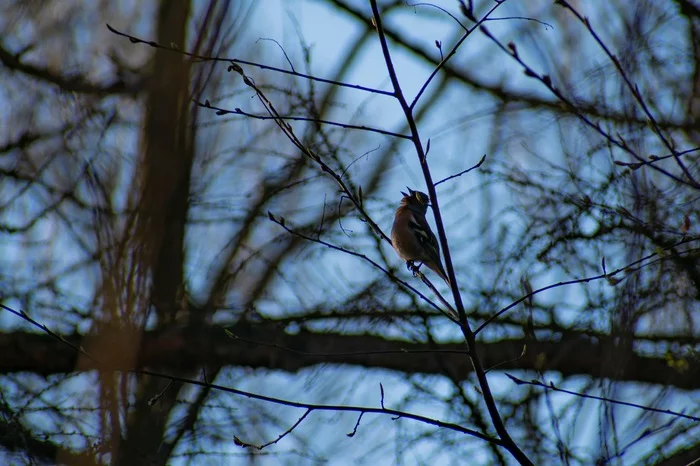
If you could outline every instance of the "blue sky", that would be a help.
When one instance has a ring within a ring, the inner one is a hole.
[[[419,127],[425,145],[430,138],[433,179],[438,180],[475,164],[486,153],[488,163],[502,163],[505,159],[556,180],[557,174],[547,172],[548,166],[530,155],[537,154],[562,164],[559,141],[562,122],[550,116],[534,116],[530,126],[507,123],[496,129],[494,119],[496,105],[490,97],[471,93],[464,87],[454,85],[435,104]],[[290,392],[304,401],[377,406],[381,382],[387,391],[387,405],[459,423],[465,421],[444,398],[450,395],[452,387],[442,378],[322,365],[293,374],[237,368],[227,371],[216,382],[273,396],[289,397]],[[277,40],[297,68],[304,69],[298,31],[311,51],[311,75],[330,78],[338,63],[361,31],[357,24],[322,1],[261,0],[256,7],[240,49],[230,52],[233,56],[284,68],[288,66],[278,45],[265,39]],[[475,230],[495,217],[495,213],[517,204],[511,193],[496,185],[485,189],[486,178],[477,172],[438,188],[454,262],[461,267],[458,279],[465,284],[465,298],[476,307],[480,298],[469,295],[470,283],[500,280],[504,288],[517,289],[522,270],[507,273],[463,265],[476,264],[484,244],[463,240],[477,236]],[[401,452],[391,451],[392,440],[431,430],[412,421],[394,421],[384,416],[366,416],[354,438],[347,438],[356,421],[356,416],[315,413],[297,430],[300,436],[311,437],[318,454],[335,459],[329,464],[346,464],[373,448],[376,464],[393,464]],[[605,76],[612,72],[600,49],[591,44],[585,57],[560,57],[561,62],[549,63],[543,50],[566,39],[566,32],[540,24],[533,30],[526,20],[491,22],[487,27],[504,42],[514,40],[522,57],[534,67],[563,80],[572,69],[591,69]],[[543,87],[524,75],[519,66],[477,33],[467,40],[453,60],[478,79],[500,81],[512,89],[520,89],[535,95],[547,95]],[[391,177],[376,198],[368,201],[372,214],[387,234],[391,225],[393,207],[405,186],[423,190],[425,185],[412,145],[402,142],[396,149],[395,162],[388,169]],[[434,42],[440,40],[446,53],[458,35],[453,21],[434,7],[417,6],[385,20],[438,57]],[[338,95],[335,116],[340,121],[354,121],[399,132],[404,121],[398,105],[389,98],[347,89]],[[311,299],[339,302],[352,290],[347,281],[362,283],[377,272],[357,258],[321,252],[328,267],[328,280],[337,292],[330,297],[314,295]],[[192,235],[192,253],[186,274],[194,288],[207,282],[206,270],[229,233],[222,228],[214,231],[203,228]],[[390,84],[377,40],[372,38],[344,81],[389,90]],[[404,92],[412,98],[433,69],[401,49],[393,47],[393,57]],[[557,315],[565,324],[590,324],[578,311],[585,290],[578,286],[554,290],[537,297],[544,303],[564,302]],[[280,281],[272,298],[261,303],[261,311],[279,315],[298,305],[299,284]],[[78,249],[69,239],[53,237],[55,225],[45,221],[28,240],[65,242],[58,247],[62,254],[52,258],[57,269],[76,260],[71,251]],[[551,2],[508,2],[497,12],[496,17],[529,15],[548,22]],[[592,408],[590,418],[581,415],[572,449],[597,448],[597,414]],[[350,160],[389,143],[383,135],[353,133],[347,156]],[[432,441],[417,442],[404,459],[404,464],[416,464],[442,460]],[[125,129],[101,142],[103,149],[138,151],[138,134]],[[85,273],[71,275],[60,284],[71,290],[87,289],[64,298],[88,301],[94,277]],[[535,263],[530,270],[534,289],[570,276]],[[211,401],[226,408],[212,409],[211,420],[220,421],[225,430],[227,416],[243,414],[226,393]],[[620,26],[608,20],[609,11],[586,4],[580,6],[604,30]],[[371,153],[352,166],[347,175],[361,182],[375,166]],[[573,79],[572,93],[584,94],[599,84],[598,76],[593,72]],[[25,252],[19,244],[7,242],[0,246],[0,257],[9,262],[22,262]],[[107,37],[113,42],[124,42],[105,33],[77,29],[77,43],[100,44],[96,38]],[[366,240],[366,229],[360,221],[348,221],[347,227],[356,233],[346,242],[354,246]],[[225,107],[255,108],[248,94],[237,94],[221,103]],[[514,213],[499,217],[503,227],[515,232],[526,227],[524,221]],[[495,392],[514,393],[513,384],[496,371],[491,376]],[[112,25],[148,39],[147,21]],[[300,199],[299,222],[304,208],[317,209],[323,202],[316,191]],[[308,250],[296,257],[293,266],[312,274],[315,267]],[[275,73],[247,67],[245,71],[259,83],[275,82]],[[238,188],[223,175],[213,189],[225,197]],[[674,395],[675,410],[695,408],[690,393]],[[605,155],[591,158],[591,176],[608,168],[610,161]],[[289,426],[299,418],[299,410],[272,409]],[[386,244],[383,251],[405,280],[411,277]],[[246,137],[236,133],[217,141],[221,147],[247,143]],[[406,327],[398,324],[381,328],[388,337],[406,337]],[[459,331],[446,323],[433,330],[442,338],[458,337]],[[0,312],[0,327],[9,331],[19,325],[16,318]],[[61,397],[78,383],[74,377],[47,396]],[[17,274],[25,277],[30,287],[35,265],[28,260]],[[587,149],[590,136],[581,130],[570,143]],[[144,8],[141,2],[121,2],[115,8],[130,12]],[[281,431],[267,428],[264,438],[244,438],[253,443],[274,439]],[[38,207],[30,202],[9,215],[27,216]],[[273,451],[291,451],[299,445],[288,437]],[[497,129],[509,143],[493,148],[491,136]],[[609,270],[621,265],[615,250],[607,250]],[[635,398],[636,384],[617,392],[617,398]],[[431,399],[414,395],[422,384],[436,393]],[[259,182],[253,166],[241,184]],[[69,329],[74,322],[51,321],[50,328]],[[457,2],[444,1],[435,3],[457,14]],[[565,395],[551,396],[555,408],[570,400]],[[482,199],[493,197],[493,211],[484,211]],[[603,294],[611,292],[605,283],[589,285]],[[220,199],[233,216],[235,199]],[[568,379],[566,388],[582,388],[585,382]],[[144,46],[132,46],[135,58],[150,50]],[[259,464],[278,464],[278,457],[262,457]],[[241,450],[230,443],[223,450],[240,455]],[[357,1],[357,5],[369,14],[369,2]],[[615,87],[603,87],[600,92],[614,96]],[[262,125],[246,121],[251,134]],[[226,134],[226,123],[210,130]],[[136,105],[121,111],[137,113],[141,109]],[[503,250],[519,247],[505,240]],[[663,101],[672,112],[676,103]],[[232,461],[249,464],[245,456]],[[627,412],[622,408],[620,420],[624,423]],[[483,1],[477,11],[485,11]],[[597,322],[602,329],[609,323]],[[91,24],[88,17],[81,26]],[[23,303],[9,302],[21,308]]]

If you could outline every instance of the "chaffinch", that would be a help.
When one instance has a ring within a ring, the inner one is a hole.
[[[401,203],[396,212],[391,233],[392,245],[402,260],[406,261],[409,269],[414,261],[423,263],[436,273],[450,286],[449,280],[441,263],[439,245],[437,239],[431,230],[425,216],[429,205],[429,196],[425,193],[408,189],[409,194],[402,192],[403,196]]]

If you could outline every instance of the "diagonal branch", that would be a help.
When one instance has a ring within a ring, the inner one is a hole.
[[[672,154],[674,159],[688,179],[690,185],[696,188],[700,188],[700,184],[693,176],[683,162],[679,154],[671,142],[663,133],[657,121],[642,96],[638,86],[632,83],[630,78],[622,66],[618,58],[613,54],[605,43],[593,28],[588,18],[584,18],[574,7],[565,0],[557,0],[555,3],[571,11],[576,18],[584,25],[598,45],[602,48],[605,53],[612,62],[638,104],[642,109],[657,136]]]
[[[360,258],[368,262],[374,267],[378,269],[388,276],[388,277],[416,294],[428,304],[435,309],[444,314],[446,313],[428,298],[415,288],[406,282],[400,279],[372,259],[365,255],[327,242],[310,236],[288,227],[283,218],[278,218],[268,211],[268,216],[271,221],[279,225],[289,233],[293,235],[301,238],[307,241],[319,244],[346,254]]]
[[[370,0],[372,11],[387,70],[394,89],[394,95],[400,104],[412,135],[412,139],[423,173],[432,203],[435,220],[445,260],[446,269],[450,282],[460,322],[460,327],[467,343],[469,354],[484,397],[485,404],[497,433],[504,442],[504,446],[521,465],[529,465],[533,464],[526,455],[511,438],[502,420],[477,351],[475,335],[469,326],[453,268],[445,230],[440,211],[435,187],[427,161],[427,155],[423,148],[417,126],[412,114],[412,110],[403,93],[392,61],[376,0]]]
[[[608,403],[617,404],[624,406],[636,408],[646,411],[665,414],[700,422],[700,417],[685,414],[666,409],[660,409],[629,402],[577,392],[559,388],[552,383],[546,384],[536,380],[526,381],[518,378],[510,374],[506,373],[507,376],[517,385],[529,385],[542,388],[549,390],[572,395],[577,397],[598,400]]]
[[[603,129],[599,122],[595,122],[587,115],[585,110],[581,108],[577,105],[552,83],[551,77],[547,74],[539,74],[520,57],[514,43],[510,42],[506,48],[485,26],[481,26],[480,31],[503,51],[510,56],[519,64],[523,67],[525,75],[529,77],[537,80],[541,83],[560,101],[575,115],[586,125],[602,136],[609,143],[627,153],[640,162],[648,162],[630,147],[628,143],[618,134],[617,138],[612,136],[610,133]],[[696,189],[700,189],[700,185],[691,178],[685,180],[654,164],[647,164],[653,169],[663,174],[673,180]],[[675,158],[679,161],[678,151],[672,150]]]
[[[175,47],[163,45],[155,41],[145,40],[135,36],[119,31],[107,24],[106,25],[109,31],[119,36],[127,38],[134,44],[144,44],[157,49],[162,49],[181,54],[200,61],[206,61],[234,63],[256,67],[260,69],[273,71],[278,73],[287,74],[309,80],[362,91],[387,96],[392,96],[391,92],[359,85],[326,79],[298,72],[246,60],[227,57],[218,57],[182,51]]]

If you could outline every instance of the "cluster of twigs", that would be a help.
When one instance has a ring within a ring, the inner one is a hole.
[[[321,174],[335,181],[343,197],[348,200],[377,237],[390,244],[390,240],[365,208],[361,187],[357,192],[343,179],[343,174],[332,167],[323,156],[307,146],[296,134],[292,123],[297,121],[336,126],[349,130],[367,131],[388,137],[412,141],[432,203],[437,232],[451,286],[453,306],[422,273],[415,271],[439,300],[439,305],[411,284],[397,277],[366,254],[337,245],[297,230],[273,212],[268,213],[268,218],[290,234],[311,242],[339,251],[367,262],[458,325],[464,338],[464,357],[469,358],[496,436],[492,436],[460,425],[384,407],[384,386],[380,386],[380,407],[311,404],[271,397],[211,383],[178,377],[143,369],[134,369],[129,372],[203,387],[266,402],[302,409],[303,413],[293,425],[274,440],[256,446],[236,436],[234,440],[238,446],[262,449],[278,442],[293,431],[314,411],[354,412],[358,414],[357,423],[348,436],[355,435],[364,414],[390,415],[393,419],[405,418],[475,437],[507,450],[520,465],[534,464],[511,436],[501,415],[487,378],[488,370],[482,364],[477,336],[489,324],[519,304],[529,300],[536,294],[555,288],[606,279],[613,286],[642,268],[666,258],[662,251],[649,254],[634,262],[608,273],[603,262],[603,273],[594,276],[561,282],[533,290],[496,312],[474,330],[466,313],[455,272],[435,186],[480,168],[486,159],[485,155],[474,166],[439,181],[434,182],[429,161],[430,141],[423,142],[414,114],[416,104],[445,65],[472,34],[479,31],[519,64],[527,76],[536,79],[583,122],[597,132],[607,141],[632,157],[635,162],[618,162],[633,169],[649,167],[678,182],[696,189],[700,186],[683,160],[684,155],[695,152],[697,148],[682,150],[676,148],[655,119],[642,94],[627,75],[616,57],[606,46],[589,21],[564,0],[557,1],[582,23],[612,62],[646,116],[653,131],[668,151],[668,155],[650,158],[635,152],[622,136],[611,134],[581,111],[565,93],[556,87],[549,75],[538,73],[521,58],[514,43],[504,44],[483,25],[503,2],[498,2],[480,19],[475,18],[471,2],[462,2],[462,14],[474,24],[469,28],[453,17],[465,31],[450,50],[443,55],[441,44],[437,44],[442,58],[412,100],[406,97],[400,84],[389,47],[377,1],[371,0],[372,19],[382,51],[392,90],[388,91],[320,78],[306,74],[239,59],[196,55],[121,32],[108,25],[110,31],[131,41],[182,54],[194,59],[227,63],[229,71],[237,74],[264,108],[266,114],[257,114],[237,108],[228,109],[213,105],[207,100],[194,100],[195,104],[221,115],[233,114],[261,120],[271,120],[297,150],[319,169]],[[253,67],[333,85],[391,97],[399,103],[409,129],[408,135],[370,126],[281,114],[271,99],[243,67]],[[92,359],[105,370],[115,370],[64,339],[23,312],[1,305],[4,309],[70,346],[76,351]],[[598,400],[700,421],[697,417],[601,397],[592,397]],[[553,390],[591,399],[590,395],[565,390],[537,381],[529,382],[510,376],[515,384],[528,384],[547,390]],[[697,241],[697,237],[686,237],[665,249],[675,255],[697,254],[696,248],[678,252],[678,247]],[[673,159],[681,173],[674,173],[658,164],[665,159]]]

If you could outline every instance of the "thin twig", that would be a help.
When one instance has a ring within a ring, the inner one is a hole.
[[[478,327],[474,333],[477,334],[493,321],[509,310],[526,300],[530,299],[537,294],[555,288],[576,284],[585,283],[606,279],[610,284],[615,285],[619,283],[622,279],[616,279],[615,276],[624,272],[631,273],[638,271],[642,266],[637,267],[639,264],[650,265],[650,263],[644,264],[643,263],[658,255],[658,252],[654,252],[618,269],[609,273],[605,272],[601,274],[585,278],[563,281],[540,288],[522,297],[503,308],[487,319]],[[689,237],[661,250],[663,251],[670,250],[676,247],[700,239],[696,237]]]
[[[680,151],[675,154],[670,154],[662,156],[649,155],[649,160],[638,162],[625,162],[617,160],[614,160],[615,165],[624,166],[629,168],[635,170],[645,165],[651,165],[658,162],[672,158],[689,154],[695,152],[700,151],[700,147],[696,147]]]
[[[364,412],[361,412],[359,415],[353,430],[351,433],[346,434],[347,436],[353,438],[356,433],[363,415],[364,415]]]
[[[310,236],[288,227],[283,218],[279,218],[268,211],[268,218],[273,222],[279,225],[289,233],[300,238],[304,239],[353,256],[360,258],[368,262],[373,266],[381,271],[393,280],[416,294],[428,304],[439,312],[444,313],[442,309],[414,287],[394,275],[372,259],[365,255]]]
[[[576,18],[584,25],[594,39],[613,63],[633,96],[647,117],[654,131],[662,142],[673,155],[676,162],[688,179],[693,187],[700,190],[700,183],[697,182],[679,156],[673,145],[663,133],[659,125],[642,96],[638,86],[632,83],[628,75],[622,66],[620,61],[610,50],[593,28],[588,18],[584,18],[574,7],[564,0],[557,0],[556,3],[571,11]]]
[[[276,44],[283,54],[292,71],[296,73],[296,71],[293,64],[282,45],[276,40],[272,38],[259,38],[256,42],[256,43],[262,41],[270,41]]]
[[[281,434],[279,435],[277,439],[268,442],[264,444],[258,446],[248,443],[242,441],[236,436],[234,436],[234,442],[235,444],[244,448],[251,447],[261,450],[269,446],[277,443],[292,432],[295,428],[299,426],[301,423],[313,410],[312,408],[308,408],[305,412],[291,427]]]
[[[486,27],[482,26],[480,29],[482,33],[498,46],[499,48],[511,57],[523,67],[525,75],[539,81],[557,98],[563,103],[585,124],[601,135],[604,139],[614,146],[619,148],[641,162],[647,161],[633,150],[625,141],[614,137],[604,130],[599,123],[594,122],[557,88],[553,84],[550,76],[546,74],[539,74],[522,60],[519,55],[515,44],[511,42],[508,47],[504,46],[496,37],[492,35]],[[700,187],[696,184],[685,180],[654,164],[649,164],[650,167],[677,182],[695,188]]]
[[[447,312],[440,310],[443,314],[455,323],[459,324],[459,315],[446,299],[442,295],[428,278],[414,265],[410,264],[411,270],[414,276],[418,276],[425,285],[429,287],[447,309]]]
[[[363,217],[365,221],[377,235],[390,244],[391,240],[366,212],[361,202],[358,200],[353,192],[347,185],[339,174],[332,168],[318,155],[306,146],[296,135],[291,125],[283,120],[272,103],[257,85],[247,76],[242,68],[237,63],[232,63],[227,70],[237,72],[242,78],[244,83],[256,92],[258,98],[275,122],[292,144],[300,150],[303,155],[307,157],[318,166],[319,169],[333,178],[344,193]]]
[[[458,49],[462,44],[480,24],[482,24],[503,2],[497,2],[477,23],[477,24],[470,29],[466,28],[462,23],[455,19],[466,32],[462,36],[452,48],[448,54],[443,58],[441,60],[423,84],[411,103],[408,107],[409,109],[413,110],[420,98],[436,75],[456,53]],[[441,7],[435,7],[444,11]]]
[[[183,51],[173,47],[163,45],[153,41],[145,40],[117,30],[108,24],[105,24],[109,31],[117,35],[128,38],[133,44],[144,44],[154,48],[166,50],[200,60],[204,61],[227,62],[232,62],[243,65],[253,66],[264,70],[268,70],[299,77],[313,81],[320,82],[337,86],[354,89],[381,95],[392,96],[392,92],[369,87],[321,78],[310,75],[250,61],[227,57],[216,57],[204,55]]]
[[[470,172],[475,169],[480,167],[484,162],[486,158],[486,154],[485,153],[477,164],[471,167],[456,174],[447,177],[435,183],[436,188],[439,184],[448,181],[454,178],[459,177]]]
[[[232,110],[212,105],[208,100],[201,102],[195,99],[191,99],[193,103],[200,107],[215,110],[217,116],[230,115],[240,115],[260,120],[278,120],[310,122],[340,127],[347,129],[353,129],[367,131],[402,139],[410,139],[410,135],[406,135],[363,125],[356,125],[343,123],[330,120],[323,120],[311,117],[291,116],[273,116],[259,115],[247,112],[237,107]]]
[[[641,409],[647,411],[671,415],[695,421],[700,423],[700,417],[685,414],[666,409],[661,409],[604,397],[597,396],[568,390],[556,387],[552,382],[545,384],[536,380],[526,381],[518,378],[507,373],[504,374],[518,385],[530,385],[540,387],[545,389],[568,394],[583,398],[592,399],[625,406]]]
[[[437,195],[415,120],[413,116],[413,110],[409,105],[402,91],[389,49],[378,6],[376,0],[370,0],[372,12],[386,67],[391,81],[395,96],[401,107],[410,130],[415,150],[419,160],[433,206],[433,211],[439,239],[442,247],[447,272],[459,318],[460,327],[470,351],[469,355],[483,395],[485,403],[494,427],[500,438],[504,442],[504,446],[521,465],[534,465],[511,437],[502,420],[482,364],[477,352],[475,336],[469,325],[455,275],[446,234],[439,207]]]
[[[312,411],[325,411],[348,412],[389,415],[395,418],[403,418],[413,420],[437,427],[451,430],[475,437],[500,446],[505,446],[502,440],[456,424],[442,421],[424,416],[407,412],[384,408],[375,408],[358,406],[315,404],[292,401],[228,387],[203,381],[165,374],[146,369],[130,369],[122,372],[155,377],[170,381],[177,382],[219,391],[279,405],[306,409]],[[119,370],[100,361],[81,348],[74,345],[64,339],[60,336],[30,317],[24,311],[17,311],[0,303],[1,308],[23,319],[59,341],[91,359],[104,370]]]

